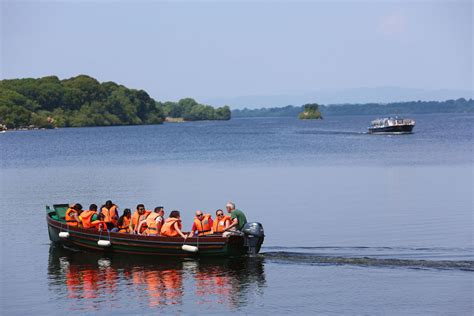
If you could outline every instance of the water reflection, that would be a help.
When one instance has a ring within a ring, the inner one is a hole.
[[[70,309],[88,312],[104,310],[110,308],[119,308],[123,311],[139,312],[145,308],[172,306],[181,306],[192,311],[194,306],[207,306],[214,311],[216,306],[221,310],[235,310],[250,303],[249,301],[262,296],[265,285],[264,263],[262,258],[180,260],[172,260],[168,258],[155,259],[144,257],[136,258],[128,256],[105,256],[101,254],[74,252],[51,245],[48,265],[49,287],[56,297],[63,299]]]

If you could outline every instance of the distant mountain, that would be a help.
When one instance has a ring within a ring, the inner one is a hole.
[[[332,90],[323,90],[299,94],[265,95],[241,96],[235,97],[203,98],[203,102],[209,104],[213,104],[217,106],[228,105],[234,109],[247,108],[252,109],[266,107],[280,107],[288,105],[299,105],[308,103],[329,104],[381,103],[409,102],[410,101],[441,101],[461,98],[472,99],[474,94],[473,90],[461,90],[445,89],[433,90],[417,89],[394,87],[381,87],[377,88],[363,88]]]

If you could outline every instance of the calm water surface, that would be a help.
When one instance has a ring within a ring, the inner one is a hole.
[[[69,129],[0,133],[1,214],[13,214],[0,222],[1,246],[0,309],[3,314],[111,314],[202,313],[221,314],[229,312],[257,314],[283,313],[406,314],[470,315],[473,311],[474,264],[473,227],[473,115],[418,115],[414,134],[395,136],[366,135],[366,126],[374,117],[357,116],[329,118],[319,122],[282,118],[235,119],[228,122],[201,122],[155,126]],[[113,199],[121,209],[143,203],[149,208],[163,204],[168,214],[173,209],[181,210],[185,227],[190,229],[194,210],[201,209],[213,213],[231,199],[246,213],[249,220],[263,222],[266,234],[264,248],[258,258],[218,260],[159,260],[75,252],[50,246],[46,228],[44,205],[63,202],[101,203]]]

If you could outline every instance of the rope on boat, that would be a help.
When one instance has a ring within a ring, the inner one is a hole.
[[[198,251],[198,247],[190,245],[185,245],[186,241],[186,239],[185,237],[183,244],[181,248],[183,251],[192,252],[196,252]],[[199,245],[199,236],[198,238],[197,245]]]
[[[99,246],[103,247],[107,247],[111,246],[110,236],[110,232],[111,231],[107,230],[108,236],[108,240],[101,240],[102,232],[102,230],[100,230],[99,233],[99,239],[97,243]]]
[[[69,225],[66,224],[66,232],[62,231],[59,232],[58,236],[61,238],[69,238]],[[63,225],[62,223],[61,225]]]

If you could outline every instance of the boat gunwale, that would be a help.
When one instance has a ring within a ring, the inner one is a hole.
[[[191,237],[184,239],[180,237],[147,236],[132,234],[112,232],[108,232],[102,233],[98,231],[94,230],[69,226],[65,223],[59,220],[56,220],[51,217],[51,213],[47,213],[47,224],[55,229],[66,231],[75,235],[80,235],[79,238],[90,239],[89,237],[97,237],[104,240],[110,239],[118,242],[123,241],[132,242],[129,244],[122,242],[121,244],[133,247],[134,245],[146,247],[146,244],[152,244],[157,247],[150,246],[151,248],[162,247],[177,245],[182,246],[184,243],[189,244],[198,244],[201,246],[218,246],[225,247],[233,237],[241,237],[239,236],[231,236],[227,237],[217,236],[208,237],[204,236],[198,237]]]

